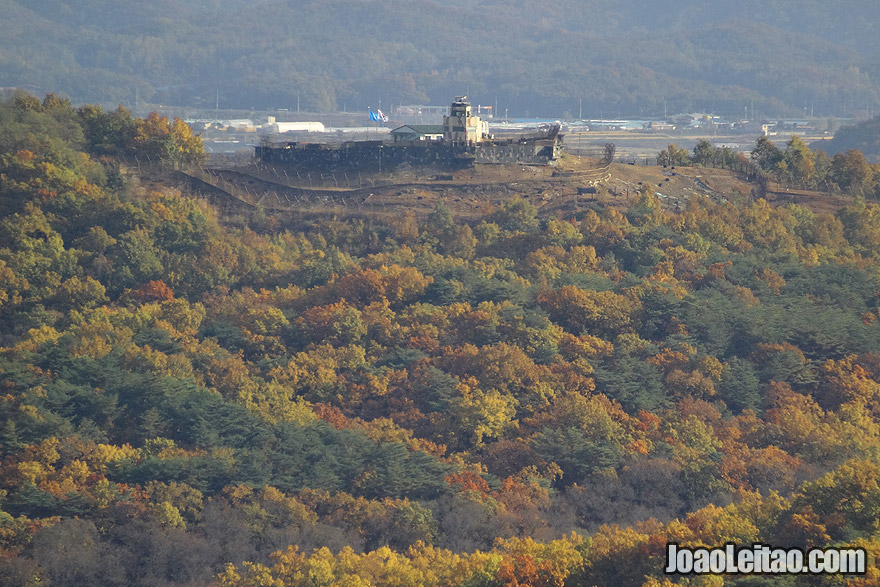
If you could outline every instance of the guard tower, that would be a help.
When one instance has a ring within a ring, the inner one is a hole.
[[[460,96],[455,98],[449,109],[449,114],[443,118],[444,140],[449,143],[456,144],[473,144],[481,142],[488,137],[488,122],[483,122],[481,118],[472,114],[472,108],[466,96]]]

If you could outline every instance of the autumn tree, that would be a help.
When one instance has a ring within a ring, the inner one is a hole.
[[[673,144],[671,144],[664,150],[659,152],[657,156],[657,165],[668,166],[686,166],[691,164],[690,154],[688,150]]]

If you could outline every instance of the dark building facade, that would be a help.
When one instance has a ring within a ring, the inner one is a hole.
[[[466,97],[458,97],[450,108],[450,114],[444,118],[444,126],[404,126],[391,132],[395,142],[373,141],[361,141],[327,144],[289,142],[280,144],[256,146],[256,157],[263,162],[319,171],[355,170],[360,171],[392,171],[402,165],[447,169],[451,170],[468,168],[476,164],[505,164],[552,165],[560,154],[562,139],[557,124],[545,131],[526,136],[495,141],[487,134],[488,126],[472,113]]]

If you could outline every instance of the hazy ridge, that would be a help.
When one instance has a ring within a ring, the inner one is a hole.
[[[513,3],[341,0],[318,2],[268,0],[254,4],[231,0],[198,1],[185,4],[88,1],[76,5],[52,0],[25,2],[6,0],[0,4],[6,17],[0,25],[0,84],[68,94],[74,100],[132,104],[136,98],[153,103],[215,106],[241,108],[292,107],[298,95],[304,110],[358,109],[372,104],[445,103],[452,94],[468,90],[475,100],[511,109],[511,115],[576,113],[581,99],[585,113],[659,115],[666,111],[708,110],[734,114],[748,107],[768,117],[804,112],[844,116],[872,108],[879,94],[871,75],[879,70],[871,3],[745,2],[733,7],[705,6],[696,2],[662,2],[645,7],[635,2],[616,3],[613,7],[595,1],[517,2]]]

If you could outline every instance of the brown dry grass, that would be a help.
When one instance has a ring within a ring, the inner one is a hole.
[[[439,176],[411,170],[396,177],[383,177],[392,184],[358,188],[318,189],[322,194],[288,205],[280,201],[275,206],[268,200],[262,200],[262,205],[280,210],[303,211],[342,207],[350,212],[401,214],[406,209],[418,215],[428,214],[441,198],[457,216],[475,218],[490,212],[509,199],[518,196],[527,199],[546,214],[567,213],[589,202],[626,208],[634,195],[644,185],[651,185],[670,211],[682,209],[688,200],[696,196],[705,196],[715,201],[744,201],[752,198],[756,188],[732,171],[708,168],[688,167],[665,168],[654,166],[614,164],[605,169],[597,160],[568,154],[561,158],[555,167],[512,165],[483,165],[470,169]],[[816,212],[831,212],[849,203],[849,199],[813,192],[786,192],[779,190],[768,194],[767,199],[773,206],[796,202]],[[240,180],[247,183],[252,193],[265,184],[267,190],[298,187],[285,182],[286,186],[266,181],[264,171],[259,174],[228,173],[227,177],[234,182]],[[598,178],[604,179],[599,184],[598,194],[578,195],[578,188],[596,185]]]

